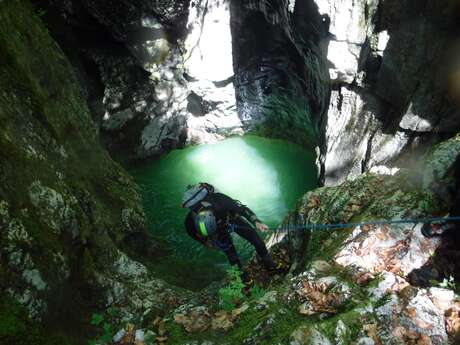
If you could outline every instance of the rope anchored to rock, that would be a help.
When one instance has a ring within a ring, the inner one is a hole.
[[[439,222],[445,223],[446,222],[456,222],[460,221],[460,216],[453,216],[451,217],[435,217],[415,219],[388,220],[376,221],[368,221],[352,223],[338,223],[328,224],[322,223],[318,224],[314,223],[305,224],[289,225],[285,227],[281,226],[282,227],[270,228],[267,230],[272,231],[281,231],[302,230],[310,229],[315,230],[328,230],[343,229],[355,227],[368,225],[373,226],[395,224],[407,224],[414,223],[412,224],[420,223],[429,224]],[[248,228],[250,227],[245,227],[234,224],[231,224],[230,228],[232,232],[237,228]]]

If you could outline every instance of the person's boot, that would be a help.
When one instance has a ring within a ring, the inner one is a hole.
[[[241,279],[244,285],[245,285],[241,290],[244,295],[249,295],[252,288],[254,284],[254,280],[250,277],[248,273],[244,271],[242,271],[241,275]]]
[[[282,265],[283,264],[279,263],[278,264],[274,262],[270,254],[268,252],[265,256],[261,257],[262,262],[265,268],[270,271],[275,271],[280,269]]]

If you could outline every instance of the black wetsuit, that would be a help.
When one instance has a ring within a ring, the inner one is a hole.
[[[211,193],[198,204],[192,207],[185,220],[185,227],[189,235],[196,240],[204,244],[206,240],[198,235],[198,230],[195,225],[194,218],[197,213],[201,208],[208,207],[212,209],[217,221],[217,235],[214,242],[220,249],[224,251],[231,265],[238,265],[241,270],[242,265],[232,241],[229,231],[229,224],[236,224],[235,232],[253,245],[258,255],[263,258],[267,256],[268,252],[264,242],[259,236],[254,228],[254,222],[260,222],[255,214],[246,206],[221,193]]]

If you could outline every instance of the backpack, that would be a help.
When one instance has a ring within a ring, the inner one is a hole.
[[[202,182],[195,185],[189,185],[185,193],[184,194],[182,202],[182,206],[188,208],[193,206],[204,199],[208,194],[215,192],[215,188],[211,185],[207,183]]]

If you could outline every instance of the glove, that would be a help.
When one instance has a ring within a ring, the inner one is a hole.
[[[257,229],[262,232],[265,232],[269,230],[269,227],[265,224],[260,222],[256,222],[255,224]]]

